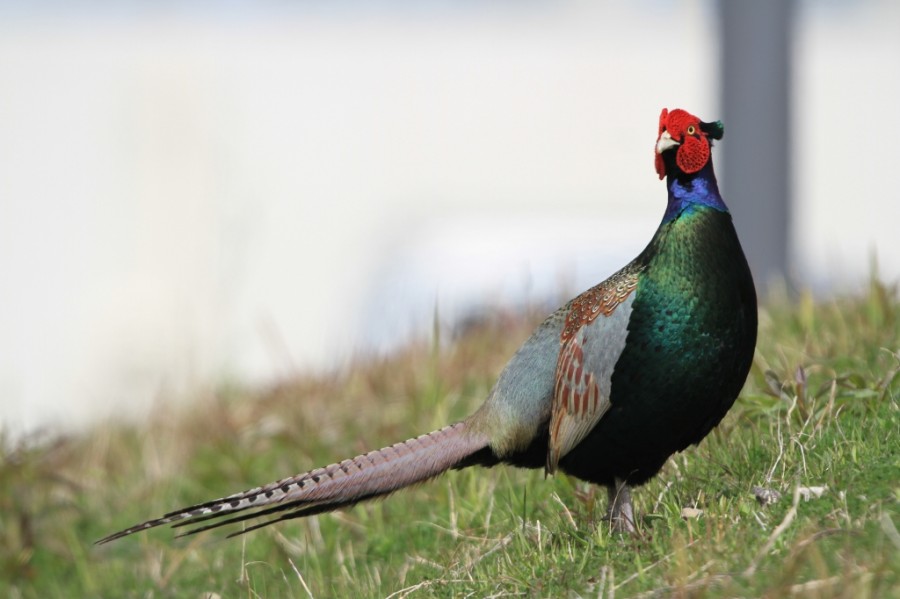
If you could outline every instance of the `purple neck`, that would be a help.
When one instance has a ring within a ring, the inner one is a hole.
[[[694,175],[667,176],[668,203],[663,222],[669,222],[685,211],[700,206],[706,206],[724,212],[729,212],[719,192],[718,186],[712,165],[712,160],[709,160],[706,166]]]

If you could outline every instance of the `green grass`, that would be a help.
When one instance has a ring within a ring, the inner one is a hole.
[[[640,531],[635,537],[612,534],[602,519],[606,493],[562,476],[545,480],[543,473],[502,468],[455,471],[430,483],[343,512],[289,522],[229,541],[216,532],[174,542],[169,529],[158,529],[97,548],[91,543],[105,534],[182,505],[213,498],[401,440],[465,416],[481,402],[500,369],[537,319],[498,315],[494,322],[440,345],[416,344],[386,359],[363,361],[340,375],[300,378],[263,392],[231,386],[204,393],[181,404],[160,405],[159,414],[138,426],[108,424],[82,434],[5,449],[0,462],[0,597],[30,597],[234,597],[480,597],[513,595],[559,597],[900,597],[900,374],[900,302],[894,289],[875,283],[863,296],[828,301],[769,299],[761,312],[760,339],[753,371],[742,395],[723,423],[700,446],[673,457],[658,477],[634,493]],[[754,486],[780,491],[780,501],[764,507],[753,496]],[[798,487],[827,487],[820,497],[803,500]],[[700,510],[699,517],[683,518],[684,507]]]

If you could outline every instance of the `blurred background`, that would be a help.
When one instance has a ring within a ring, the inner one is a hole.
[[[600,281],[644,248],[662,216],[666,190],[653,171],[652,151],[660,108],[683,107],[707,120],[724,119],[727,135],[714,152],[721,181],[761,287],[788,285],[825,295],[856,290],[877,270],[889,282],[900,277],[900,195],[892,175],[900,157],[900,4],[892,0],[845,0],[747,3],[646,0],[629,3],[574,1],[440,2],[436,1],[176,2],[73,0],[66,2],[0,2],[0,426],[13,434],[42,427],[72,428],[107,417],[140,417],[162,398],[179,398],[232,381],[261,386],[305,372],[344,367],[356,355],[383,352],[431,330],[435,315],[448,330],[491,306],[548,305]]]

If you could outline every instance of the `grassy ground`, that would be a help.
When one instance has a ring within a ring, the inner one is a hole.
[[[4,450],[0,464],[0,597],[483,597],[512,595],[566,597],[900,597],[900,308],[896,292],[874,283],[865,296],[827,302],[770,300],[761,314],[760,340],[753,371],[740,399],[720,427],[698,447],[673,457],[659,476],[634,494],[641,532],[634,536],[613,535],[601,520],[606,494],[563,476],[545,480],[542,473],[499,468],[455,472],[380,502],[338,513],[287,523],[228,541],[215,532],[176,542],[165,528],[97,548],[91,542],[109,532],[188,503],[213,498],[407,438],[466,415],[479,404],[505,361],[536,320],[503,316],[440,347],[420,344],[382,361],[362,363],[338,377],[300,378],[263,393],[224,387],[178,407],[168,406],[142,426],[107,425],[83,435]],[[754,496],[754,486],[781,493],[780,501],[762,506]]]

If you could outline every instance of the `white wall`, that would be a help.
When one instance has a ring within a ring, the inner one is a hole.
[[[399,7],[367,11],[253,11],[214,17],[205,10],[113,16],[0,13],[0,424],[15,428],[48,423],[74,425],[110,414],[141,414],[159,397],[175,397],[228,379],[265,382],[301,369],[337,366],[358,349],[389,346],[414,331],[427,330],[435,304],[447,320],[480,303],[546,298],[562,283],[574,291],[598,281],[641,249],[661,217],[665,190],[653,172],[651,151],[660,108],[682,106],[706,118],[717,118],[716,16],[705,2],[637,2],[631,8],[586,2],[500,6],[487,12],[434,6],[411,13]],[[804,20],[798,42],[800,82],[798,93],[798,254],[809,278],[851,283],[865,277],[868,248],[877,247],[886,276],[900,273],[896,237],[887,223],[899,217],[888,169],[869,166],[872,155],[882,168],[895,161],[900,130],[896,109],[885,106],[898,93],[897,37],[888,35],[896,11],[884,1],[877,12],[852,10],[853,19],[821,13]],[[864,169],[868,180],[853,184],[881,203],[872,217],[845,205],[848,182],[822,183],[841,161]],[[884,99],[843,87],[847,81],[872,88],[874,75]],[[834,248],[838,236],[842,263],[836,270],[822,248]],[[837,79],[826,56],[844,56]],[[881,52],[861,74],[853,63]]]
[[[852,286],[868,279],[872,258],[876,256],[882,278],[895,282],[900,276],[900,189],[896,175],[900,160],[900,3],[890,0],[826,3],[809,0],[802,11],[796,43],[796,82],[793,110],[795,120],[794,145],[796,171],[794,185],[797,217],[794,226],[798,278],[820,288]]]

